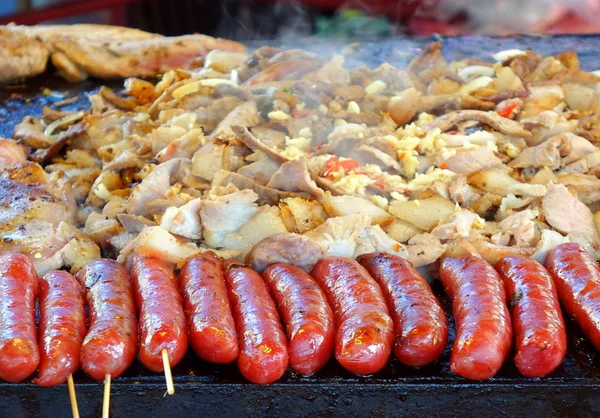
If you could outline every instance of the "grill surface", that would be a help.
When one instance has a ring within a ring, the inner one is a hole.
[[[420,369],[412,369],[393,361],[382,372],[370,377],[356,377],[345,371],[333,361],[312,378],[302,378],[288,371],[280,381],[268,386],[258,386],[244,381],[235,365],[217,366],[204,363],[190,353],[173,371],[177,392],[175,396],[163,397],[165,391],[164,376],[152,374],[137,363],[112,383],[111,412],[113,417],[142,417],[215,416],[223,417],[256,416],[300,417],[315,416],[431,416],[588,416],[600,410],[600,356],[573,323],[568,320],[568,352],[564,363],[551,375],[541,379],[527,379],[520,376],[511,360],[496,377],[486,382],[471,382],[451,374],[449,368],[450,344],[437,364]],[[491,53],[505,49],[530,48],[543,55],[551,54],[569,49],[577,49],[584,69],[589,70],[600,68],[599,36],[577,36],[498,38],[472,36],[445,39],[443,52],[448,60],[472,57],[489,58]],[[0,136],[11,137],[14,126],[26,115],[41,115],[42,108],[63,99],[53,95],[45,96],[41,94],[46,87],[56,92],[67,93],[67,97],[80,96],[79,100],[60,109],[88,107],[86,95],[97,90],[103,84],[118,88],[123,81],[102,82],[91,80],[78,84],[69,84],[48,74],[24,85],[0,87]],[[71,416],[66,384],[56,388],[41,388],[29,383],[12,384],[0,383],[0,417],[56,417]],[[403,68],[431,39],[404,40],[396,39],[362,43],[346,60],[350,65],[390,63]],[[81,417],[97,417],[101,415],[102,385],[79,372],[74,376]],[[447,298],[438,283],[434,283],[434,290],[444,306],[450,321],[450,342],[454,336],[454,327]],[[319,45],[319,52],[326,54],[340,50],[340,44]],[[314,49],[314,44],[300,42],[290,46]]]

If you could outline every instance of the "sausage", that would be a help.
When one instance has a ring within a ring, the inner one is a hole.
[[[113,260],[105,259],[100,259],[89,262],[76,276],[81,285],[85,287],[85,298],[89,314],[89,329],[82,345],[81,354],[81,363],[83,370],[95,380],[103,380],[107,374],[115,378],[127,369],[135,359],[137,347],[137,325],[134,296],[129,276],[122,265]]]
[[[463,377],[474,380],[483,380],[494,376],[502,366],[510,349],[512,338],[512,331],[510,317],[506,304],[506,296],[503,284],[497,272],[484,260],[476,256],[456,257],[448,257],[441,261],[440,276],[442,283],[452,302],[453,314],[456,324],[456,335],[451,354],[451,371]]]
[[[159,259],[140,255],[136,255],[133,259],[131,275],[139,318],[138,328],[139,332],[139,353],[140,361],[150,370],[154,372],[164,372],[162,353],[163,349],[167,351],[169,362],[172,367],[179,363],[187,352],[188,339],[181,297],[179,293],[177,279],[172,269],[163,261]]]
[[[549,274],[543,266],[533,259],[519,256],[512,256],[501,259],[496,266],[504,283],[507,297],[510,302],[516,347],[515,363],[519,371],[526,377],[543,377],[557,368],[562,362],[566,354],[567,345],[565,324],[562,315],[555,286]]]
[[[87,330],[85,313],[83,289],[72,275],[64,271],[51,271],[39,280],[39,294],[40,322],[39,333],[41,358],[39,367],[38,378],[32,381],[41,386],[54,386],[64,383],[70,374],[75,373],[79,369],[81,348]]]
[[[372,253],[359,256],[357,260],[377,282],[381,288],[386,299],[389,310],[394,321],[395,331],[395,356],[401,362],[409,366],[418,367],[426,365],[437,360],[445,348],[448,338],[448,330],[446,317],[439,303],[425,279],[419,274],[411,262],[395,255],[383,253]]]
[[[288,363],[288,353],[286,339],[276,307],[261,276],[250,268],[230,261],[225,264],[225,275],[229,297],[231,301],[238,334],[240,338],[240,351],[238,361],[238,367],[243,376],[250,381],[259,384],[267,384],[278,380],[286,370]]]
[[[558,295],[567,312],[577,323],[596,349],[600,351],[600,269],[593,257],[578,244],[574,243],[562,243],[549,252],[546,261],[546,266],[553,279],[556,286]]]
[[[375,281],[362,266],[352,259],[340,257],[328,257],[318,261],[312,271],[312,275],[324,291],[330,304],[333,309],[336,329],[335,342],[335,356],[338,362],[347,370],[355,374],[362,375],[370,374],[380,371],[387,363],[393,347],[393,321],[389,315],[383,294]]]
[[[239,351],[237,334],[225,283],[222,260],[212,252],[205,252],[187,260],[180,273],[180,285],[184,300],[184,307],[187,319],[190,343],[199,357],[208,362],[223,364],[232,362],[237,359]]]
[[[10,382],[19,382],[27,378],[38,368],[39,358],[35,318],[35,307],[38,291],[38,277],[32,264],[25,255],[12,253],[0,256],[0,293],[1,297],[0,308],[0,379]]]
[[[300,268],[288,264],[278,263],[269,266],[263,273],[263,277],[269,288],[285,324],[289,343],[289,362],[292,369],[305,376],[310,376],[319,370],[327,363],[333,352],[334,334],[333,313],[322,290],[311,276]]]

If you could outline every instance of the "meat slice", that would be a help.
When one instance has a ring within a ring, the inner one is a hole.
[[[503,117],[494,112],[488,112],[477,110],[461,110],[453,112],[438,117],[424,128],[429,131],[438,128],[443,132],[447,131],[452,127],[462,122],[470,120],[474,120],[487,125],[498,131],[507,135],[512,135],[522,137],[530,137],[532,132],[526,131],[520,123]]]
[[[0,170],[11,168],[22,162],[25,162],[27,159],[28,151],[26,147],[19,145],[16,141],[9,139],[0,138]]]
[[[246,256],[246,262],[256,271],[261,273],[268,266],[275,263],[284,263],[294,265],[310,273],[314,265],[323,255],[323,249],[318,245],[306,237],[298,234],[288,233],[279,233],[266,238],[257,243]]]
[[[209,200],[204,200],[200,214],[204,230],[204,238],[210,247],[219,247],[222,241],[227,234],[237,231],[251,219],[258,211],[258,206],[255,202],[258,198],[257,194],[250,190],[243,190]]]
[[[290,160],[290,159],[280,154],[273,148],[267,145],[254,136],[246,127],[237,125],[235,125],[230,128],[246,146],[254,151],[262,151],[274,161],[280,164],[282,164]]]
[[[299,159],[289,161],[283,164],[278,171],[274,173],[266,187],[268,187],[284,191],[293,192],[305,192],[317,198],[322,198],[324,195],[324,191],[318,187],[314,181],[312,180],[308,171],[307,163],[305,158],[299,158]]]
[[[362,232],[371,225],[371,217],[361,214],[355,214],[353,215],[343,216],[327,219],[323,224],[303,235],[325,249],[328,256],[332,255],[344,257],[352,257],[357,247],[357,239]]]
[[[561,157],[568,155],[571,149],[570,142],[567,135],[560,134],[547,140],[536,146],[525,149],[512,161],[508,165],[509,167],[520,168],[532,167],[537,168],[547,167],[553,170],[558,169],[561,165]]]
[[[542,200],[542,208],[547,222],[556,230],[564,234],[573,234],[583,236],[595,248],[600,247],[600,238],[593,222],[593,216],[589,208],[570,193],[564,185],[560,184],[548,183],[548,191]]]
[[[97,245],[73,226],[76,221],[70,208],[77,207],[63,187],[68,187],[61,182],[53,181],[37,163],[25,162],[15,168],[6,170],[0,174],[0,253],[12,251],[24,253],[29,257],[40,274],[65,266],[78,270],[88,261],[100,257],[100,251]],[[86,250],[78,253],[77,248]]]
[[[28,36],[24,33],[9,26],[0,26],[0,84],[15,82],[22,79],[35,76],[44,72],[46,68],[48,57],[48,51],[40,41]]]
[[[470,174],[475,172],[481,170],[498,166],[502,164],[502,160],[499,159],[491,149],[485,146],[481,146],[472,150],[462,151],[444,161],[448,169],[456,173],[466,174]]]

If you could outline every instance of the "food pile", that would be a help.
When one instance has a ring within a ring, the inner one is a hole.
[[[10,360],[0,358],[0,378],[20,381],[34,372],[39,364],[34,313],[40,275],[41,347],[40,384],[60,384],[81,365],[95,379],[118,376],[130,365],[139,349],[141,361],[152,371],[162,372],[166,359],[176,365],[190,343],[200,358],[217,364],[237,360],[242,375],[256,383],[274,382],[289,365],[303,376],[317,372],[333,354],[345,369],[359,375],[376,373],[386,365],[392,353],[410,367],[428,365],[440,356],[449,338],[445,315],[423,276],[439,278],[452,301],[457,330],[451,362],[452,370],[465,378],[491,378],[503,365],[515,336],[518,368],[526,377],[544,376],[563,362],[567,339],[558,299],[597,345],[596,298],[577,299],[579,285],[600,287],[600,271],[595,263],[600,245],[600,164],[597,74],[581,71],[575,51],[544,58],[532,51],[509,50],[496,53],[493,61],[466,60],[447,63],[437,42],[427,47],[405,70],[385,64],[377,68],[345,68],[343,54],[324,61],[311,52],[263,47],[252,52],[213,49],[187,69],[169,69],[156,84],[147,79],[127,78],[122,92],[103,87],[90,97],[91,108],[72,112],[46,108],[40,118],[29,116],[16,126],[13,139],[0,140],[0,254],[4,254],[0,282],[12,296],[26,327],[3,324],[30,344]],[[77,333],[58,337],[72,341],[71,361],[59,370],[46,360],[61,351],[46,336],[67,318]],[[65,286],[74,310],[67,313],[51,308],[62,296],[50,291]],[[540,344],[529,345],[528,332],[539,335]]]
[[[245,260],[260,271],[271,261],[286,261],[309,269],[323,255],[354,257],[378,250],[408,258],[415,266],[430,266],[455,250],[481,254],[491,264],[508,255],[526,255],[543,262],[549,249],[564,241],[578,242],[595,255],[600,242],[597,230],[600,194],[596,83],[600,76],[580,70],[574,51],[544,58],[531,51],[505,51],[496,55],[497,63],[468,60],[446,63],[439,44],[432,44],[403,71],[386,64],[376,68],[344,68],[342,54],[323,62],[307,51],[263,47],[252,53],[212,50],[198,69],[167,71],[156,85],[145,79],[128,78],[121,93],[104,87],[90,98],[90,109],[70,112],[46,108],[41,118],[27,117],[15,128],[14,139],[2,140],[2,221],[0,251],[21,251],[29,254],[39,273],[66,266],[75,272],[102,253],[126,262],[134,252],[157,256],[180,266],[188,257],[211,248],[223,257]]]

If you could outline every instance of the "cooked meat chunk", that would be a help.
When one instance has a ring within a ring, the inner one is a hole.
[[[306,237],[298,234],[286,233],[279,233],[266,238],[258,242],[246,256],[246,261],[255,271],[262,272],[269,264],[280,263],[284,263],[291,264],[304,270],[310,272],[315,263],[323,256],[323,249]]]

